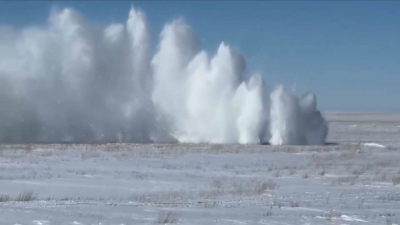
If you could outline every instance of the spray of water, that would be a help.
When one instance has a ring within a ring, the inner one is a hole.
[[[271,93],[271,98],[269,102],[261,74],[254,74],[248,79],[243,78],[246,65],[244,58],[225,43],[221,43],[216,54],[211,56],[202,50],[195,31],[180,18],[165,25],[161,33],[157,51],[152,58],[150,29],[143,12],[132,7],[126,24],[112,24],[104,29],[99,29],[86,23],[80,14],[71,9],[53,10],[45,27],[30,27],[20,30],[7,27],[0,27],[0,142],[54,142],[67,141],[91,143],[116,141],[125,142],[157,142],[256,143],[268,141],[272,144],[324,144],[327,132],[326,122],[316,108],[316,96],[310,93],[299,99],[284,90],[281,86]]]

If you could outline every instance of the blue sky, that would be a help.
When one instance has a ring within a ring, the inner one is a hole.
[[[400,1],[385,1],[381,2],[367,1],[363,2],[337,1],[282,2],[278,1],[231,2],[227,1],[187,2],[183,1],[171,2],[131,2],[127,1],[115,2],[98,1],[74,2],[29,1],[25,2],[1,1],[0,6],[0,25],[9,25],[19,28],[35,25],[42,25],[46,23],[51,7],[71,7],[77,10],[94,25],[102,27],[115,22],[125,23],[131,4],[145,11],[154,33],[154,41],[158,41],[158,34],[166,22],[181,16],[197,31],[204,47],[211,55],[215,52],[219,44],[223,41],[239,51],[246,57],[248,73],[261,72],[270,88],[279,83],[284,83],[291,91],[296,85],[296,93],[300,95],[309,89],[317,94],[320,108],[325,111],[400,111]]]

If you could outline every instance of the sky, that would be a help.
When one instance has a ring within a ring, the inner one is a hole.
[[[256,1],[252,2],[228,1],[189,2],[185,1],[149,1],[145,2],[115,1],[75,1],[60,2],[54,1],[0,1],[0,26],[11,26],[18,29],[30,26],[38,26],[46,24],[52,7],[71,7],[79,11],[85,19],[95,26],[104,27],[112,23],[125,23],[132,4],[145,12],[152,28],[154,45],[158,42],[158,36],[165,23],[177,18],[182,17],[196,30],[204,48],[211,54],[215,53],[222,40],[245,56],[248,75],[258,71],[264,77],[269,89],[280,83],[284,84],[288,89],[299,95],[311,90],[317,95],[319,107],[324,112],[400,112],[400,1],[320,1],[297,2],[293,1]]]

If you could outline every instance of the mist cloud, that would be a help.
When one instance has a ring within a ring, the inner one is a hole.
[[[60,142],[65,141],[91,143],[118,141],[123,142],[164,142],[223,143],[259,143],[268,141],[272,144],[324,144],[327,133],[327,124],[318,110],[315,94],[309,93],[299,99],[280,86],[272,92],[269,99],[261,74],[254,74],[247,80],[244,76],[246,66],[245,59],[224,42],[220,44],[216,54],[211,56],[201,49],[201,44],[195,31],[181,19],[166,23],[160,35],[156,53],[152,56],[152,39],[145,13],[132,7],[126,24],[112,24],[103,29],[99,29],[87,23],[80,14],[69,8],[59,11],[53,10],[46,25],[42,27],[29,27],[18,31],[10,27],[0,28],[0,142]]]

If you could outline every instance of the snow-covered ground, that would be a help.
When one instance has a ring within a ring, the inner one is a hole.
[[[298,146],[230,145],[149,144],[67,145],[0,145],[0,225],[95,224],[111,225],[150,224],[223,224],[319,225],[326,224],[400,224],[400,115],[364,114],[326,115],[330,123],[329,146]]]

